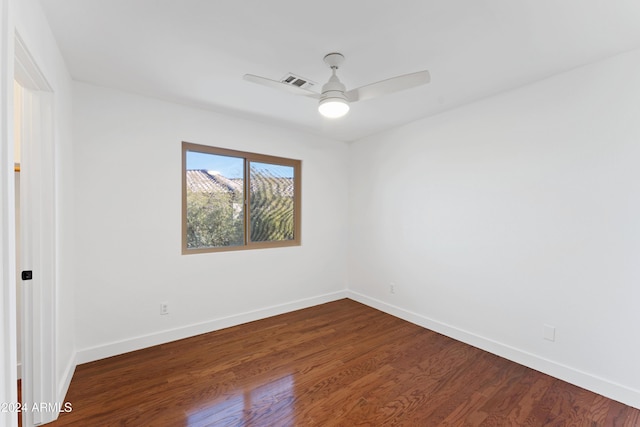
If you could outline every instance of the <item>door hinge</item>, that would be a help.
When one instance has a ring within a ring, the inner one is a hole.
[[[22,271],[21,276],[23,281],[30,280],[32,280],[33,276],[33,274],[31,270],[24,270],[26,271]]]

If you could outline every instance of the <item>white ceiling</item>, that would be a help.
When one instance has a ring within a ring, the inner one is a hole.
[[[640,0],[326,0],[320,1],[256,0],[41,0],[72,76],[76,80],[124,90],[305,130],[341,140],[353,140],[541,79],[560,72],[628,50],[640,48]],[[349,89],[398,75],[428,69],[432,80],[429,85],[354,104],[348,116],[335,120],[323,119],[317,112],[317,101],[243,81],[246,72],[278,80],[289,71],[323,85],[331,73],[322,60],[324,55],[337,50],[347,57],[338,75]]]

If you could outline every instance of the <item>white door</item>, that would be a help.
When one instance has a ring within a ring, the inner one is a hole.
[[[26,273],[22,284],[22,394],[26,410],[22,412],[23,426],[28,427],[54,420],[57,416],[55,409],[57,404],[55,361],[55,283],[56,276],[55,255],[55,201],[53,137],[53,116],[52,92],[28,54],[18,40],[16,44],[16,80],[22,87],[22,111],[16,113],[21,115],[20,143],[21,159],[20,196],[20,270],[31,272],[31,280]]]

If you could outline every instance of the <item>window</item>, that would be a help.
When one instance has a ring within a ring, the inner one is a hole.
[[[183,199],[182,250],[184,254],[300,245],[300,177],[301,161],[182,142]]]

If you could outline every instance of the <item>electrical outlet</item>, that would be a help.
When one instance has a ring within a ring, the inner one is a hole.
[[[396,284],[392,282],[389,285],[389,291],[391,294],[395,294],[396,290]]]
[[[169,314],[168,303],[165,302],[160,304],[160,315],[167,315]]]
[[[545,324],[544,327],[544,334],[543,336],[545,340],[551,341],[555,341],[555,327],[551,325]]]

